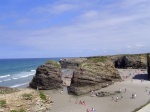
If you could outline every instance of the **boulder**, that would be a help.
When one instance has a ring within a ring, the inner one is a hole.
[[[71,84],[68,90],[69,93],[76,95],[80,95],[88,93],[91,91],[97,90],[101,88],[106,87],[112,84],[116,81],[122,80],[118,72],[115,68],[112,62],[104,57],[99,57],[101,58],[90,58],[80,64],[78,68],[77,67],[73,73],[73,76],[71,80]]]
[[[147,68],[148,76],[148,80],[150,80],[150,54],[147,54]]]
[[[36,73],[31,82],[29,85],[31,88],[38,89],[36,88],[43,90],[48,90],[53,89],[62,88],[61,72],[61,66],[59,62],[52,61],[48,61],[46,64],[42,65],[41,66],[37,68]]]

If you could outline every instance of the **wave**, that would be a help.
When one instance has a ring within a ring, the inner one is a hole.
[[[11,86],[9,87],[13,88],[25,85],[31,83],[29,82],[25,83],[24,83]]]
[[[21,76],[19,77],[15,77],[11,79],[18,79],[28,77],[33,75],[35,74],[30,74],[28,75]]]
[[[3,82],[9,81],[12,80],[10,81],[15,80],[23,78],[26,78],[34,75],[36,73],[27,72],[29,73],[24,73],[24,75],[20,76],[22,75],[15,76],[8,79],[7,78],[4,80],[0,80],[0,83]],[[27,76],[27,74],[28,74],[28,75]]]
[[[3,75],[5,76],[0,76],[0,78],[3,78],[11,76],[9,75]]]
[[[2,80],[5,81],[10,81],[12,79],[5,79],[7,80]]]
[[[31,72],[35,72],[37,70],[31,70]]]

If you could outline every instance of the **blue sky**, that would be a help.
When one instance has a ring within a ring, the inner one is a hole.
[[[150,0],[0,0],[0,58],[29,58],[52,57],[75,57],[88,56],[101,55],[142,53],[150,52]]]

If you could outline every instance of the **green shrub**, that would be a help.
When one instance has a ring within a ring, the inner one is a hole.
[[[11,110],[11,112],[17,112],[17,110]]]
[[[6,105],[6,100],[0,100],[0,107],[5,107]]]
[[[40,97],[42,100],[46,100],[46,95],[42,92],[40,92]]]
[[[11,112],[27,112],[23,109],[19,109],[21,110],[11,110]]]
[[[96,58],[92,57],[94,58],[89,58],[89,60],[95,63],[100,62],[105,62],[106,60],[106,58],[104,57],[94,57]]]
[[[32,98],[32,94],[28,94],[26,93],[21,96],[26,100],[31,100]]]
[[[55,66],[56,67],[61,68],[61,67],[60,63],[52,60],[50,60],[45,63],[50,64],[51,64]]]

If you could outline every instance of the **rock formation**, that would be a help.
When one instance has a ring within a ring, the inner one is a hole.
[[[147,68],[148,76],[148,80],[150,80],[150,54],[147,54]]]
[[[116,68],[129,68],[140,69],[138,68],[146,69],[147,64],[146,59],[146,54],[136,54],[132,55],[122,55],[110,56],[110,57]]]
[[[118,68],[129,68],[140,69],[138,68],[146,69],[147,65],[147,59],[146,54],[135,54],[131,55],[122,55],[106,56],[95,56],[93,57],[79,58],[62,59],[60,62],[62,66],[62,68],[76,68],[80,65],[79,64],[85,61],[90,58],[95,58],[104,57],[111,60],[114,64],[115,67]]]
[[[80,95],[85,94],[93,90],[96,90],[107,86],[111,84],[115,81],[119,81],[121,79],[119,74],[117,70],[115,68],[112,62],[109,60],[103,57],[99,57],[101,58],[90,58],[87,60],[81,63],[78,68],[77,67],[73,73],[73,76],[71,82],[71,84],[69,88],[69,93],[72,93],[76,95]]]
[[[79,67],[80,63],[81,63],[87,60],[87,58],[69,58],[65,59],[62,59],[59,61],[61,65],[62,69],[63,68],[73,69]]]
[[[50,89],[54,89],[61,88],[62,86],[61,73],[61,69],[60,71],[61,66],[60,63],[53,61],[48,61],[46,64],[42,65],[41,66],[37,68],[36,73],[31,82],[29,85],[31,88],[48,90]]]

